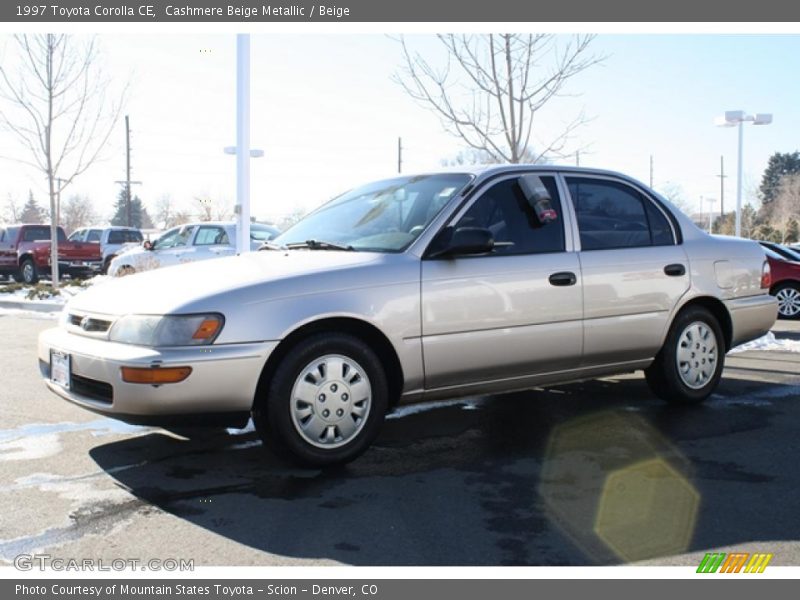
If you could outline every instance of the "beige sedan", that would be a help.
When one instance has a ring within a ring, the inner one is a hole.
[[[259,252],[156,271],[95,286],[68,302],[58,327],[40,335],[39,360],[45,383],[56,394],[85,408],[130,422],[244,424],[251,414],[265,443],[279,453],[306,464],[325,465],[353,460],[375,440],[387,411],[401,403],[522,389],[643,369],[653,392],[671,403],[695,403],[707,398],[717,386],[728,349],[767,333],[776,318],[777,302],[769,295],[770,271],[762,249],[751,241],[711,238],[665,200],[640,183],[617,173],[596,170],[526,166],[499,166],[476,170],[404,176],[359,187],[320,207]]]

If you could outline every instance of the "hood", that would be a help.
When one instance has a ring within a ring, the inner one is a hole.
[[[261,297],[284,296],[288,293],[304,293],[300,288],[311,287],[309,283],[297,285],[298,280],[308,282],[313,279],[315,292],[346,288],[353,279],[337,276],[338,271],[381,263],[385,255],[376,253],[356,252],[294,250],[290,251],[261,251],[235,256],[196,262],[154,270],[102,282],[75,296],[68,304],[69,309],[109,315],[138,314],[165,314],[206,310],[205,301],[235,290],[252,289]],[[292,281],[291,285],[276,285],[277,281],[285,283]]]

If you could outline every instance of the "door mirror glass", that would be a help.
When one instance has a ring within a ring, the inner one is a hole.
[[[442,232],[442,235],[439,251],[431,255],[434,256],[460,256],[486,254],[490,252],[494,249],[494,241],[492,233],[489,229],[478,227],[459,227],[454,229],[449,227]]]

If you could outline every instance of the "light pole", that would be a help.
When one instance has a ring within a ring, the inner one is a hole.
[[[737,110],[739,111],[726,111],[724,115],[715,119],[716,126],[729,127],[738,126],[738,154],[737,177],[737,197],[735,221],[735,236],[741,237],[742,186],[743,170],[743,124],[746,122],[751,122],[755,125],[767,125],[772,123],[773,118],[772,114],[766,113],[757,113],[752,115],[745,113],[745,111]]]

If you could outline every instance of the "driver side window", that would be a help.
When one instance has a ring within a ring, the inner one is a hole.
[[[490,230],[496,245],[492,255],[513,255],[558,252],[562,252],[565,248],[563,225],[560,216],[560,203],[557,186],[553,176],[539,176],[551,199],[551,203],[556,212],[555,220],[542,222],[528,200],[517,178],[506,179],[493,185],[483,192],[456,224],[454,228],[467,227],[475,227]]]

